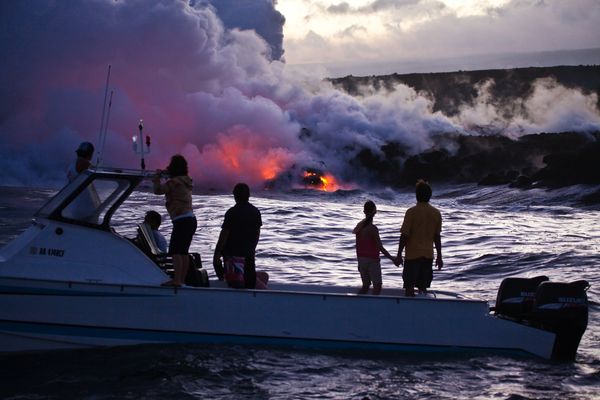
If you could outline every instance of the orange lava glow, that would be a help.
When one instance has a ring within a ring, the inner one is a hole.
[[[321,174],[311,171],[305,171],[303,175],[303,179],[304,178],[317,183],[308,186],[308,187],[323,191],[330,192],[340,189],[340,186],[334,176],[328,173]]]
[[[273,179],[280,173],[282,169],[280,161],[278,158],[273,157],[271,158],[262,159],[260,163],[259,168],[261,176],[264,180],[269,180]]]
[[[247,132],[235,132],[228,135],[223,134],[218,137],[217,143],[207,146],[203,150],[203,158],[208,164],[209,168],[223,172],[234,180],[243,180],[256,185],[268,180],[272,180],[289,167],[293,158],[287,149],[279,147],[270,147],[269,143],[265,143],[260,136]]]
[[[327,191],[335,191],[339,189],[340,188],[334,176],[330,174],[325,174],[325,175],[320,177],[320,178],[323,183],[323,185],[322,190]]]

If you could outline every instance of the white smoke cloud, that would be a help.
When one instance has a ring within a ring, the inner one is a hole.
[[[584,94],[579,90],[566,87],[560,84],[553,78],[542,78],[533,82],[531,94],[523,98],[512,99],[510,104],[500,104],[492,97],[491,90],[495,83],[491,78],[478,86],[478,94],[473,105],[461,105],[459,114],[453,118],[454,122],[468,130],[481,131],[489,133],[502,134],[512,138],[517,138],[524,135],[542,132],[566,132],[570,131],[583,132],[600,131],[600,114],[597,107],[598,97],[596,93]]]
[[[594,93],[587,95],[578,90],[570,89],[558,84],[553,78],[546,78],[536,81],[532,95],[525,102],[524,106],[529,119],[529,123],[524,131],[528,133],[543,132],[582,131],[600,131],[600,115],[597,108],[598,96]]]
[[[44,146],[35,157],[43,164],[55,166],[42,176],[24,160],[20,169],[18,160],[3,156],[4,172],[11,171],[1,181],[30,183],[35,177],[60,181],[64,168],[55,165],[70,163],[79,140],[97,141],[107,65],[112,64],[112,86],[115,92],[109,128],[105,161],[122,166],[137,166],[130,151],[130,136],[136,133],[138,120],[143,118],[146,132],[153,137],[154,149],[147,163],[154,167],[163,167],[169,156],[192,144],[201,150],[204,146],[230,142],[221,140],[233,130],[237,139],[261,137],[260,144],[278,149],[293,149],[299,127],[287,117],[286,111],[276,104],[271,93],[276,92],[282,69],[277,61],[269,62],[272,50],[264,39],[253,31],[226,30],[211,6],[191,6],[185,2],[168,0],[152,2],[138,0],[118,1],[99,0],[81,3],[41,2],[2,4],[2,25],[8,33],[0,38],[2,48],[7,50],[7,62],[2,64],[0,88],[2,153],[19,155],[21,149],[31,146]],[[49,142],[54,143],[64,130],[72,132],[68,141],[63,139],[47,153]],[[30,151],[24,157],[34,157],[35,151]],[[240,134],[236,126],[242,126],[244,134]],[[275,20],[280,30],[282,22]]]
[[[256,187],[294,166],[324,165],[329,172],[344,180],[354,180],[360,172],[353,169],[352,160],[364,148],[378,155],[382,145],[391,142],[400,143],[408,151],[414,153],[427,149],[440,132],[466,132],[471,124],[495,123],[498,114],[491,107],[464,110],[457,119],[433,111],[433,99],[404,85],[399,85],[389,91],[364,88],[360,96],[354,97],[335,89],[328,83],[286,67],[282,62],[272,59],[273,46],[253,30],[227,29],[215,12],[224,13],[226,1],[216,8],[201,2],[124,0],[97,0],[86,2],[48,2],[37,0],[26,2],[2,2],[0,21],[4,34],[0,35],[0,48],[5,49],[6,58],[0,70],[0,184],[33,184],[64,183],[64,170],[74,157],[74,151],[80,141],[87,140],[97,143],[107,65],[112,65],[111,85],[114,95],[104,159],[108,164],[123,167],[137,167],[139,163],[131,149],[130,137],[137,133],[138,119],[144,119],[144,132],[152,136],[152,152],[145,161],[150,169],[164,167],[172,154],[183,153],[189,160],[191,172],[199,187],[228,189],[236,182],[244,180]],[[595,126],[599,114],[591,106],[595,99],[549,85],[542,85],[523,106],[522,121],[515,123],[530,129],[561,129],[572,121],[583,130]],[[254,21],[271,21],[275,26],[269,31],[278,32],[283,20],[252,17]],[[484,96],[486,89],[481,89],[480,103],[491,103]],[[267,15],[274,15],[267,6]]]
[[[192,6],[205,4],[209,4],[216,9],[217,14],[223,23],[225,27],[231,29],[236,28],[244,30],[254,30],[269,44],[270,50],[269,59],[280,60],[283,56],[284,52],[283,45],[283,26],[286,18],[279,12],[275,8],[276,0],[200,0],[190,2]]]

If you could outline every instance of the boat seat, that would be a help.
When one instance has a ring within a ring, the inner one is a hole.
[[[537,289],[540,284],[549,280],[548,276],[539,276],[531,278],[514,278],[516,277],[505,278],[500,285],[497,296],[496,303],[494,310],[497,315],[501,315],[513,318],[520,319],[527,317],[533,310]]]
[[[166,273],[172,278],[174,271],[173,263],[173,259],[171,255],[160,250],[154,238],[151,227],[146,223],[142,223],[138,225],[138,234],[135,241],[139,248],[161,268]],[[191,286],[209,287],[208,272],[202,268],[201,257],[199,253],[190,253],[190,266],[186,277],[185,284]]]

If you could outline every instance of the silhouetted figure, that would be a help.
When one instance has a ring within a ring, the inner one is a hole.
[[[166,207],[173,224],[173,228],[169,245],[169,253],[173,256],[174,272],[174,278],[162,284],[165,286],[180,286],[185,282],[185,278],[189,267],[189,248],[194,234],[197,228],[197,221],[192,208],[192,180],[188,175],[188,165],[186,159],[180,155],[174,155],[171,159],[170,163],[166,170],[170,178],[165,183],[161,183],[161,175],[163,171],[159,170],[153,178],[154,190],[154,194],[165,194],[166,202]]]
[[[151,210],[146,213],[144,220],[144,223],[148,224],[152,231],[153,237],[160,251],[167,254],[168,248],[167,242],[165,238],[158,230],[162,222],[162,218],[160,214],[153,210]]]
[[[246,183],[237,183],[233,190],[234,199],[236,204],[226,212],[217,244],[214,251],[213,265],[220,280],[225,278],[230,287],[265,288],[268,280],[268,275],[265,271],[257,273],[255,269],[255,250],[259,240],[262,223],[261,214],[259,210],[249,202],[250,190]]]
[[[82,172],[88,169],[91,165],[91,160],[93,156],[94,151],[94,147],[92,143],[88,142],[82,142],[79,146],[76,151],[77,157],[74,163],[70,165],[67,171],[67,177],[69,182],[71,182]]]
[[[365,218],[359,222],[353,230],[353,232],[356,236],[356,250],[359,270],[362,282],[362,287],[357,294],[366,294],[372,283],[373,287],[372,294],[379,295],[382,288],[382,279],[380,257],[380,252],[393,261],[395,261],[387,250],[383,246],[381,242],[378,229],[373,223],[373,219],[377,211],[375,203],[369,200],[364,205],[364,210]]]
[[[96,214],[97,208],[100,204],[100,200],[93,183],[89,183],[85,189],[81,191],[68,207],[63,212],[63,216],[75,220],[95,224],[99,221]],[[94,147],[92,143],[88,142],[81,142],[76,151],[77,159],[67,168],[67,178],[69,183],[73,181],[83,172],[91,167],[91,161],[94,151]]]
[[[442,217],[440,211],[429,204],[432,193],[431,188],[427,182],[419,180],[416,185],[416,194],[417,204],[406,211],[401,229],[398,253],[396,259],[396,265],[403,264],[402,252],[406,248],[403,272],[404,287],[406,296],[414,296],[414,288],[417,287],[421,293],[426,293],[431,283],[433,276],[433,247],[435,247],[437,254],[436,264],[439,270],[443,268],[441,238]]]

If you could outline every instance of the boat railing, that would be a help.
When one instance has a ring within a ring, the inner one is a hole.
[[[128,168],[108,167],[103,166],[101,167],[94,167],[89,170],[96,173],[119,174],[141,176],[145,179],[149,179],[153,178],[156,174],[156,170],[145,170],[132,168]],[[164,171],[160,175],[166,177],[167,175]]]

